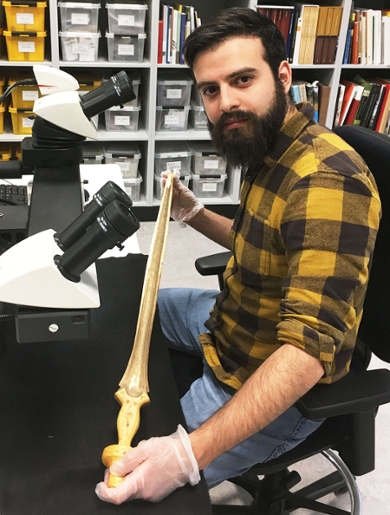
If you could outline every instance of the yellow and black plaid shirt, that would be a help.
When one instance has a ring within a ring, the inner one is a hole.
[[[362,312],[372,254],[381,213],[379,196],[373,176],[358,154],[335,134],[314,122],[310,104],[305,104],[284,125],[273,151],[265,157],[260,171],[248,170],[241,191],[241,200],[230,235],[233,255],[224,274],[225,288],[218,297],[210,318],[205,324],[210,333],[199,335],[206,359],[219,380],[237,389],[276,350],[285,342],[295,345],[321,360],[326,371],[320,382],[330,383],[345,375],[348,371]]]

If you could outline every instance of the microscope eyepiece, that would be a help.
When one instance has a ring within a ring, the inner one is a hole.
[[[132,87],[130,80],[125,71],[121,70],[118,74],[111,77],[99,87],[84,95],[80,99],[82,108],[86,116],[90,119],[95,115],[106,110],[114,106],[120,106],[136,98],[136,96]]]

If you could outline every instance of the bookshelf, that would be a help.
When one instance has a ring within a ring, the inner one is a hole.
[[[140,74],[141,80],[140,92],[141,106],[139,130],[135,132],[124,131],[106,132],[101,119],[98,133],[100,142],[113,141],[135,141],[139,145],[142,156],[139,167],[143,179],[140,200],[134,206],[157,207],[160,201],[154,197],[154,174],[155,144],[159,141],[207,141],[209,137],[207,131],[194,130],[190,128],[186,131],[165,132],[155,130],[156,118],[156,96],[158,75],[165,69],[187,70],[185,65],[157,64],[158,42],[158,25],[160,14],[160,0],[146,0],[148,8],[146,16],[146,38],[144,59],[141,63],[117,62],[108,62],[105,35],[106,17],[105,1],[101,0],[99,24],[102,34],[99,50],[98,62],[67,62],[62,60],[58,35],[59,27],[59,16],[56,0],[48,0],[47,25],[47,32],[44,63],[71,73],[86,69],[104,74],[108,73],[113,74],[122,69],[129,72],[136,71]],[[326,126],[332,127],[335,111],[339,82],[341,78],[349,79],[358,72],[365,75],[381,72],[390,78],[390,66],[358,65],[342,64],[350,14],[353,0],[322,0],[311,4],[343,6],[338,45],[334,64],[303,65],[292,64],[294,79],[311,81],[318,80],[330,86],[329,106],[326,118]],[[252,0],[194,0],[191,3],[198,12],[201,19],[205,21],[224,8],[235,6],[255,8],[259,2]],[[205,200],[205,204],[224,205],[237,205],[239,200],[240,172],[236,170],[229,173],[223,198]],[[390,9],[390,0],[365,0],[356,0],[354,6],[378,9]],[[1,71],[9,72],[15,67],[28,70],[35,62],[10,62],[4,58],[0,60]],[[20,141],[24,136],[13,135],[8,121],[3,132],[0,136],[0,141]],[[282,0],[276,5],[291,5],[290,1]]]

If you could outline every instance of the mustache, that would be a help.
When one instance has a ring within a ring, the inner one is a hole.
[[[235,120],[238,121],[242,120],[246,120],[250,118],[254,118],[255,116],[252,112],[239,110],[237,110],[229,113],[225,112],[222,114],[215,124],[212,124],[212,127],[221,128],[224,126],[227,121]]]

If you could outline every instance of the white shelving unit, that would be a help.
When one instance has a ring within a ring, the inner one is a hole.
[[[68,71],[80,68],[115,73],[122,69],[129,71],[139,71],[141,78],[140,92],[141,108],[139,130],[135,132],[124,131],[120,132],[106,132],[101,126],[98,132],[100,141],[136,141],[141,149],[140,171],[143,177],[140,201],[134,204],[142,206],[155,206],[160,203],[153,196],[154,182],[154,157],[156,141],[182,141],[209,140],[208,131],[197,131],[190,129],[184,132],[165,132],[155,131],[157,78],[160,70],[169,69],[185,69],[186,65],[169,65],[157,64],[158,26],[160,7],[160,0],[146,0],[148,7],[146,18],[146,41],[143,63],[110,63],[100,50],[98,62],[67,62],[62,60],[58,35],[59,27],[57,0],[48,0],[49,15],[48,20],[45,64]],[[292,66],[295,77],[310,80],[318,79],[331,86],[330,102],[326,122],[327,127],[331,127],[333,122],[338,85],[341,75],[360,72],[366,74],[373,73],[377,70],[389,70],[390,66],[365,66],[343,65],[342,62],[349,17],[353,0],[322,0],[316,3],[324,5],[340,5],[344,7],[335,65],[328,65]],[[203,0],[195,0],[191,3],[197,10],[203,22],[224,8],[235,6],[255,8],[259,2],[252,0],[214,0],[210,2]],[[226,193],[222,199],[206,199],[206,204],[238,204],[241,171],[235,170],[231,172],[225,188]],[[354,6],[377,9],[390,8],[390,0],[356,0]],[[1,58],[0,63],[1,68],[23,67],[27,68],[37,63],[10,62]],[[0,135],[0,141],[20,141],[24,136],[13,135],[10,128],[6,126],[4,134]],[[292,4],[287,0],[281,0],[274,4],[287,5]],[[102,34],[100,48],[103,48],[104,33],[105,27],[101,27]],[[101,14],[105,14],[105,3],[101,0]]]

